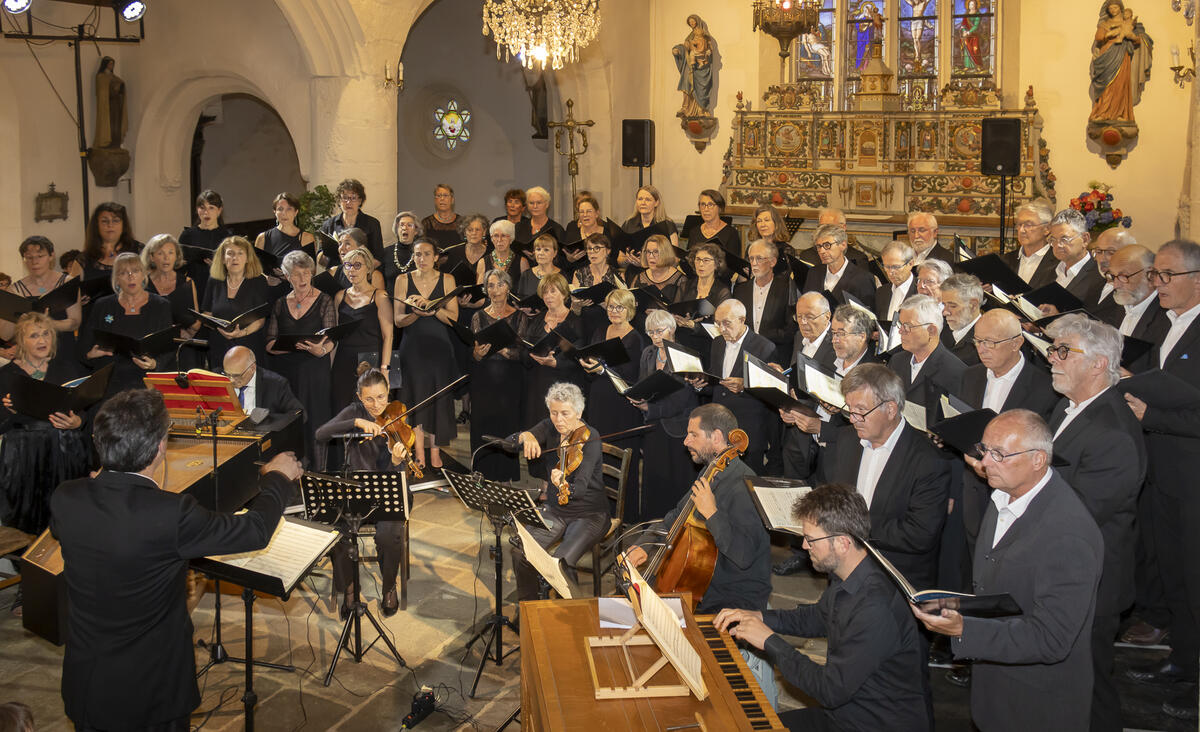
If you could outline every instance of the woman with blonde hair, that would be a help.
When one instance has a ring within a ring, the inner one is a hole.
[[[180,326],[179,338],[191,339],[201,327],[201,321],[189,313],[188,309],[200,311],[195,283],[189,275],[179,242],[169,234],[159,234],[150,238],[143,249],[141,259],[148,273],[147,289],[152,293],[166,298],[171,304],[173,321]],[[199,365],[198,360],[192,360],[189,365]],[[194,359],[195,354],[189,352],[189,359]]]
[[[202,313],[229,321],[271,301],[270,288],[252,244],[245,237],[233,236],[223,240],[214,253],[209,279],[201,305]],[[208,357],[209,369],[220,372],[226,351],[237,344],[252,349],[258,363],[266,363],[266,349],[265,327],[269,312],[265,307],[251,322],[229,328],[211,328],[208,336],[209,348]]]
[[[622,230],[627,233],[635,234],[653,226],[662,231],[658,232],[668,237],[671,245],[678,246],[678,231],[675,223],[668,218],[659,190],[654,185],[644,185],[639,188],[635,195],[634,213],[622,224]]]
[[[628,285],[633,289],[647,287],[653,295],[664,303],[669,304],[677,301],[687,279],[677,265],[678,261],[673,246],[666,236],[659,234],[649,236],[642,248],[640,265],[643,269]]]
[[[20,245],[18,250],[27,275],[10,283],[3,288],[17,295],[28,298],[40,297],[67,283],[71,276],[55,267],[54,244],[44,236],[35,235],[26,238]],[[80,299],[76,296],[75,303],[64,308],[55,309],[49,313],[53,321],[57,336],[59,352],[63,354],[64,364],[70,377],[83,374],[82,366],[78,361],[75,332],[82,324],[82,310]],[[14,333],[14,324],[0,319],[0,338],[11,341]]]
[[[527,343],[536,344],[553,331],[571,343],[577,343],[584,337],[581,318],[570,309],[570,290],[563,275],[558,273],[552,273],[543,278],[538,284],[537,293],[546,304],[546,310],[526,320],[521,336]],[[525,422],[529,423],[540,420],[548,416],[544,398],[545,391],[553,384],[559,382],[568,382],[583,386],[585,382],[583,373],[576,361],[553,351],[545,355],[539,355],[527,350],[527,369],[525,392]]]
[[[385,374],[390,369],[393,335],[393,307],[387,291],[373,283],[374,259],[366,248],[355,248],[343,255],[341,269],[350,285],[333,297],[339,324],[359,320],[361,325],[338,341],[332,365],[332,408],[351,402],[355,392],[355,373],[359,363],[365,361],[376,363]]]

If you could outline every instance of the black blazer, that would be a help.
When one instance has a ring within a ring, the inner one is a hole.
[[[1106,281],[1099,271],[1093,259],[1089,258],[1083,265],[1079,272],[1067,284],[1066,289],[1082,301],[1086,307],[1097,302],[1100,293]]]
[[[758,333],[768,339],[781,351],[786,351],[797,328],[794,316],[796,290],[790,278],[775,276],[768,289],[766,301]],[[732,295],[744,304],[746,311],[746,324],[753,332],[753,281],[743,281],[734,286]]]
[[[1055,281],[1055,271],[1058,261],[1054,256],[1051,249],[1047,248],[1028,284],[1033,290]],[[1020,247],[1002,255],[1002,259],[1014,272],[1018,272],[1020,263],[1019,258]]]
[[[1157,295],[1151,294],[1152,301],[1146,309],[1131,333],[1131,337],[1155,343],[1161,343],[1169,331],[1171,323],[1167,315],[1167,311],[1159,305]],[[1120,320],[1115,327],[1120,327]],[[1122,312],[1121,321],[1124,317],[1124,312]],[[1152,365],[1158,365],[1156,361]]]
[[[890,322],[888,315],[888,311],[891,300],[892,290],[891,282],[887,282],[876,289],[874,297],[874,307],[877,320],[881,322]],[[909,285],[902,300],[907,298],[917,293],[916,288],[916,276],[910,278]]]
[[[975,365],[980,363],[977,350],[973,342],[975,326],[973,324],[960,341],[955,342],[953,332],[948,323],[944,323],[940,336],[940,342],[945,347],[967,366]]]
[[[1047,420],[1061,396],[1053,389],[1049,372],[1040,362],[1027,357],[1002,406],[1002,411],[1014,409],[1027,409],[1036,413]],[[982,363],[966,367],[963,373],[961,385],[957,395],[974,408],[982,408],[987,382],[987,368]]]
[[[813,360],[832,372],[835,367],[836,353],[833,348],[832,338],[827,327],[824,337],[813,356]],[[788,363],[794,365],[803,347],[803,336],[797,331],[793,338],[790,354],[791,358]],[[868,343],[868,351],[871,350]]]
[[[303,405],[292,392],[288,381],[281,375],[260,365],[256,367],[255,380],[256,406],[267,409],[270,417],[289,415],[299,411],[303,413],[304,409]],[[304,414],[305,421],[308,415]]]
[[[1165,408],[1149,406],[1142,419],[1150,462],[1150,470],[1155,487],[1167,495],[1186,500],[1194,500],[1194,479],[1200,472],[1200,408]],[[1200,384],[1200,318],[1196,318],[1168,354],[1162,370],[1192,384]],[[1161,345],[1157,345],[1151,349],[1150,365],[1159,365]]]
[[[719,383],[711,383],[712,402],[722,404],[731,410],[737,418],[739,426],[746,431],[750,439],[750,451],[762,451],[765,447],[767,421],[773,414],[763,401],[743,391],[738,393],[731,392]],[[749,353],[768,362],[776,349],[773,343],[764,337],[753,332],[748,329],[729,377],[744,378],[744,354]],[[723,366],[727,343],[723,337],[713,339],[710,367],[714,374],[720,375]]]
[[[890,358],[887,365],[894,372],[900,376],[907,388],[906,400],[924,405],[929,408],[936,403],[940,392],[956,393],[962,382],[962,376],[966,368],[965,364],[939,343],[920,369],[914,382],[911,375],[911,364],[912,354],[902,349]]]
[[[354,228],[359,228],[367,235],[368,248],[377,262],[384,262],[382,231],[380,221],[374,217],[360,210],[355,220]],[[320,231],[336,239],[341,232],[348,228],[344,223],[343,214],[339,212],[325,220],[320,227]],[[319,241],[316,250],[320,251]],[[337,263],[325,263],[329,266]]]
[[[879,478],[870,507],[871,541],[914,586],[920,589],[932,589],[937,578],[939,541],[947,510],[951,478],[950,465],[924,434],[902,421],[902,433]],[[863,447],[852,426],[846,425],[836,440],[836,458],[826,474],[832,481],[856,486]]]
[[[1140,425],[1118,391],[1110,388],[1078,414],[1054,440],[1054,455],[1057,461],[1070,463],[1056,470],[1078,494],[1098,525],[1104,540],[1103,572],[1098,591],[1096,610],[1098,614],[1117,614],[1128,608],[1134,601],[1134,549],[1137,538],[1135,523],[1138,497],[1146,471],[1146,453]],[[1068,401],[1064,398],[1057,405],[1048,423],[1054,433],[1063,422]]]
[[[864,269],[847,260],[846,268],[833,289],[829,293],[840,302],[846,302],[841,295],[847,292],[865,306],[872,303],[876,288],[873,275]],[[818,264],[809,270],[802,289],[806,292],[819,292],[825,290],[824,283],[829,268],[823,264]]]
[[[1119,329],[1125,315],[1124,307],[1116,303],[1111,290],[1103,299],[1099,299],[1099,291],[1097,295],[1097,300],[1093,302],[1086,302],[1085,307],[1088,312],[1100,320]]]
[[[134,729],[164,723],[190,714],[199,704],[192,624],[187,612],[185,576],[189,559],[210,555],[249,551],[265,547],[280,519],[290,482],[278,472],[260,478],[261,493],[245,515],[215,513],[199,505],[193,497],[159,489],[153,481],[137,475],[104,471],[96,477],[63,482],[51,496],[51,529],[62,545],[69,602],[69,626],[62,672],[62,693],[66,714],[77,725],[102,729]]]
[[[917,256],[921,263],[928,259],[936,259],[944,262],[949,265],[955,261],[953,252],[948,248],[940,244],[936,243],[922,259],[919,254]]]

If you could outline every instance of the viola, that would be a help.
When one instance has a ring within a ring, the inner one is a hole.
[[[557,449],[559,459],[558,468],[561,472],[561,477],[553,484],[557,490],[557,501],[559,505],[565,505],[569,502],[571,490],[566,477],[577,470],[582,462],[584,444],[590,439],[591,433],[586,425],[581,425],[575,429],[561,441]]]
[[[396,444],[403,444],[407,452],[406,464],[411,475],[416,478],[423,478],[423,473],[419,465],[413,458],[416,439],[414,429],[405,421],[408,410],[402,401],[391,401],[375,420],[376,424],[380,426],[387,441],[389,451],[393,450]]]

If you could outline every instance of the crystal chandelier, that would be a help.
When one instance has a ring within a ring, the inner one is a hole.
[[[505,62],[514,54],[528,69],[533,67],[560,69],[565,63],[578,61],[578,51],[594,39],[600,28],[599,0],[484,0],[482,35],[493,35],[497,44],[497,59],[501,59],[501,47],[503,47]]]

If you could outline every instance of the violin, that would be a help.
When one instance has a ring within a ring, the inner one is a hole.
[[[376,424],[380,426],[387,439],[389,451],[393,450],[397,443],[405,445],[407,453],[406,464],[411,475],[416,478],[423,478],[423,473],[419,465],[413,457],[416,437],[413,429],[407,422],[405,418],[409,410],[402,401],[391,401],[384,410],[375,420]]]
[[[557,449],[559,460],[557,468],[561,471],[561,477],[553,484],[557,490],[557,501],[559,505],[565,505],[569,502],[571,490],[566,477],[577,470],[582,462],[584,445],[590,438],[591,434],[589,428],[584,424],[575,429],[561,441]]]

